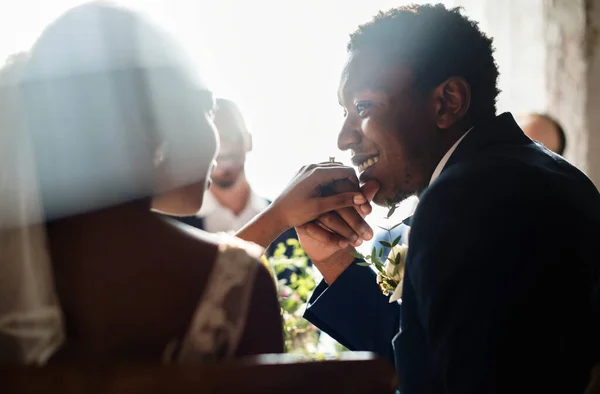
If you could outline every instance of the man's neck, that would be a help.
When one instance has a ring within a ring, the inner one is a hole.
[[[470,124],[466,130],[462,130],[465,126],[461,126],[458,130],[453,133],[449,132],[448,137],[445,142],[441,147],[440,154],[440,158],[430,178],[429,184],[431,184],[440,174],[446,165],[448,161],[462,140],[471,130],[473,128]]]
[[[210,190],[213,195],[222,206],[232,211],[236,216],[240,214],[249,203],[251,195],[251,187],[243,174],[234,185],[226,189],[220,188],[215,185],[212,186]]]

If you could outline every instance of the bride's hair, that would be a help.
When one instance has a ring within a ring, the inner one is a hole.
[[[46,29],[33,47],[22,81],[23,100],[28,130],[33,140],[40,188],[47,221],[155,195],[157,186],[155,166],[157,150],[162,149],[169,153],[169,169],[181,187],[205,177],[198,163],[203,139],[213,138],[201,124],[206,123],[203,107],[212,105],[212,98],[198,75],[194,64],[171,36],[140,14],[107,3],[91,3],[69,10]]]

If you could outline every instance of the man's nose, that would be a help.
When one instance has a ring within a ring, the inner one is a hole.
[[[361,136],[360,132],[357,127],[350,122],[346,119],[338,135],[337,144],[338,142],[338,148],[343,151],[350,149],[353,146],[361,142]]]

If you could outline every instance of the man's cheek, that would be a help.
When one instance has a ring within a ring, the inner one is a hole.
[[[361,124],[365,138],[366,138],[372,141],[382,148],[388,145],[389,143],[397,138],[397,132],[399,129],[399,124],[389,117],[368,117],[363,120]]]

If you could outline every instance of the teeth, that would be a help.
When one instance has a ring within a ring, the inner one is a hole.
[[[359,172],[362,172],[374,164],[378,162],[378,156],[377,156],[367,160],[358,166]]]

